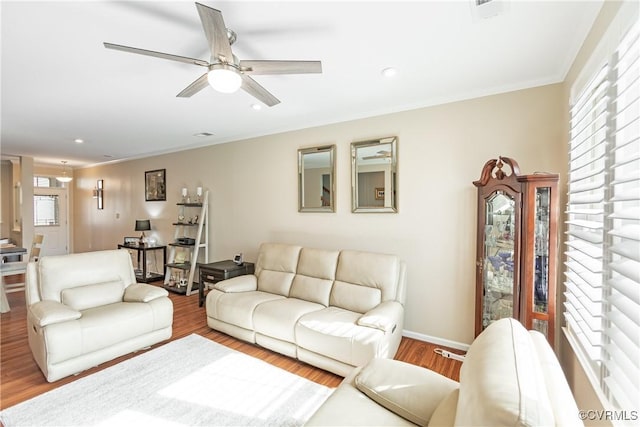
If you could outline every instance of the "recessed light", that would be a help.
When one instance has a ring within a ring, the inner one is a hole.
[[[397,69],[396,69],[392,67],[389,67],[382,70],[381,73],[384,77],[389,78],[393,77],[397,75]]]
[[[251,107],[252,109],[257,111],[262,109],[262,106],[259,104],[255,103],[251,105]]]
[[[214,135],[212,134],[214,133],[204,132],[200,132],[202,133],[197,133],[192,136],[199,137],[206,137]]]
[[[75,143],[80,144],[84,143],[85,141],[82,139],[78,138],[74,140]]]

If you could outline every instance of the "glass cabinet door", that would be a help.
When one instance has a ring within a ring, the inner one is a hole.
[[[514,314],[514,304],[517,284],[514,272],[516,252],[515,247],[516,230],[515,205],[514,197],[502,191],[496,191],[490,195],[485,204],[484,245],[484,259],[482,260],[483,278],[482,329],[486,328],[491,323],[502,318],[517,316],[517,306]]]
[[[549,250],[550,216],[550,201],[551,187],[535,187],[534,226],[534,252],[532,269],[534,273],[533,282],[533,312],[536,313],[548,314],[549,292]],[[533,316],[532,323],[532,328],[541,332],[546,336],[548,333],[548,321],[545,316]]]

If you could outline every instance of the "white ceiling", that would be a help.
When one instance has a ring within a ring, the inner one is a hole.
[[[193,1],[1,2],[1,154],[34,156],[37,163],[58,163],[67,159],[72,167],[139,157],[438,104],[562,81],[601,7],[603,1],[506,1],[502,14],[486,19],[478,17],[471,0],[398,2],[368,1],[201,1],[222,11],[226,25],[239,35],[232,50],[241,59],[322,60],[322,75],[254,76],[256,80],[281,100],[281,104],[256,111],[250,107],[257,101],[244,92],[220,94],[209,87],[189,99],[175,96],[204,72],[204,67],[105,49],[102,42],[107,42],[209,60],[206,39]],[[381,76],[382,68],[397,67],[397,75],[391,79]],[[200,132],[210,132],[214,136],[194,137]],[[82,137],[84,144],[73,142]]]

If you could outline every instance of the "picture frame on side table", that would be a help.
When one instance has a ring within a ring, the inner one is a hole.
[[[145,201],[166,201],[166,169],[157,169],[159,170],[145,171]]]

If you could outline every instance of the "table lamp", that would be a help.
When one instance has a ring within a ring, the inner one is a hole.
[[[139,244],[144,246],[145,233],[143,232],[151,230],[150,221],[150,220],[146,219],[148,220],[136,220],[135,227],[135,231],[142,231]]]

